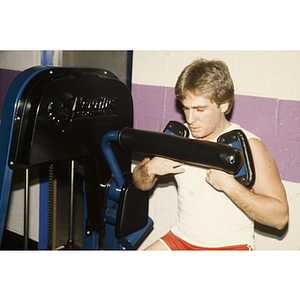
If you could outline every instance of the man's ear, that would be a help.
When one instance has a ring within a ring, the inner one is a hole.
[[[228,110],[229,104],[229,102],[224,102],[226,103],[222,103],[220,106],[221,112],[224,113]]]

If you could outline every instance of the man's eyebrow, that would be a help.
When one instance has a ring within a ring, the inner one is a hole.
[[[182,104],[182,109],[203,109],[209,106],[206,105],[196,105],[191,107],[187,107],[183,105]]]
[[[195,106],[192,106],[192,108],[205,108],[208,106],[206,105],[199,105]]]
[[[196,106],[192,106],[191,109],[203,109],[207,107],[207,105],[194,105]]]

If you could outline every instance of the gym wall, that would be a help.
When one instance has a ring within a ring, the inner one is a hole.
[[[140,129],[162,131],[169,120],[183,121],[182,113],[176,108],[174,91],[174,87],[178,76],[185,66],[197,58],[216,59],[223,60],[229,67],[235,86],[235,104],[230,121],[238,124],[260,137],[263,142],[275,157],[281,177],[287,190],[290,207],[290,221],[288,227],[281,231],[277,231],[263,226],[256,226],[256,233],[257,249],[300,249],[300,243],[300,182],[300,158],[299,154],[300,146],[300,93],[299,89],[300,69],[300,51],[134,51],[133,64],[132,92],[134,104],[134,127]],[[166,232],[176,215],[176,185],[170,178],[163,178],[153,193],[150,202],[150,215],[155,223],[155,229],[141,247],[146,247]],[[134,163],[139,163],[138,158]]]

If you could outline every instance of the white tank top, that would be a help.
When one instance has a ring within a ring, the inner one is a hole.
[[[223,193],[217,191],[205,181],[206,175],[206,168],[187,164],[184,166],[186,172],[175,175],[178,187],[178,210],[177,217],[171,229],[174,234],[193,245],[205,247],[217,247],[244,244],[249,244],[255,250],[254,235],[254,222]],[[223,133],[237,129],[241,129],[246,135],[248,139],[253,138],[260,139],[253,134],[243,129],[238,124],[233,124],[228,128]]]

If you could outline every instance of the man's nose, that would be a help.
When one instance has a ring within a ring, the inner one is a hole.
[[[189,109],[186,113],[186,120],[188,124],[191,124],[195,122],[195,112],[191,109],[190,111]]]

